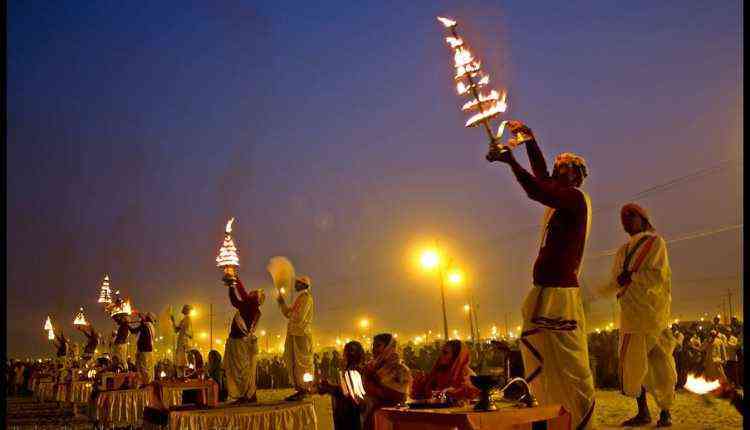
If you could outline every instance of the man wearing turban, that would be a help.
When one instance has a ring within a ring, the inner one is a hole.
[[[290,380],[295,387],[296,393],[286,399],[290,401],[300,400],[305,397],[308,391],[306,387],[310,381],[305,381],[305,374],[312,376],[314,372],[312,348],[313,344],[311,326],[313,315],[313,299],[310,292],[311,282],[309,277],[304,276],[295,279],[295,290],[299,293],[291,307],[286,304],[283,295],[279,294],[278,301],[282,314],[288,319],[287,332],[285,343],[284,358],[290,376]]]
[[[675,360],[673,354],[677,341],[669,325],[671,306],[671,272],[665,240],[655,230],[650,217],[644,208],[634,203],[628,203],[621,208],[621,222],[626,233],[630,236],[628,241],[620,247],[615,256],[611,279],[607,287],[612,291],[616,291],[616,296],[621,309],[620,318],[620,378],[623,394],[637,399],[638,414],[624,422],[622,426],[640,426],[652,422],[646,399],[646,392],[650,392],[661,410],[657,427],[671,426],[670,408],[674,401],[677,376]]]
[[[587,174],[585,159],[573,153],[561,153],[556,157],[551,177],[548,172],[547,165],[531,130],[519,121],[507,121],[507,127],[515,137],[508,142],[512,148],[524,142],[532,170],[531,174],[518,163],[510,150],[503,150],[495,143],[485,158],[490,162],[499,161],[509,165],[517,180],[529,198],[547,207],[543,220],[539,252],[533,268],[533,285],[527,294],[522,310],[524,322],[521,336],[522,356],[531,390],[541,404],[561,404],[571,413],[573,427],[582,429],[589,426],[595,405],[595,390],[589,362],[585,319],[578,278],[591,222],[591,204],[588,195],[580,188]]]
[[[193,306],[185,304],[182,309],[183,318],[178,326],[175,323],[174,315],[170,315],[170,317],[174,330],[177,335],[177,338],[175,354],[175,363],[177,370],[178,377],[184,377],[187,364],[187,352],[190,348],[190,344],[193,337],[192,324],[190,315]]]
[[[153,353],[153,345],[155,337],[155,333],[154,322],[157,320],[156,315],[151,312],[140,313],[140,318],[138,326],[130,328],[131,333],[137,334],[136,369],[140,376],[142,385],[146,385],[152,382],[154,374]]]

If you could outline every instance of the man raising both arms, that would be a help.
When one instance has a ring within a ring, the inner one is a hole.
[[[578,276],[591,221],[591,206],[589,198],[580,188],[587,173],[585,159],[572,153],[562,153],[556,157],[552,175],[548,173],[546,163],[531,130],[519,121],[508,121],[507,126],[513,135],[523,137],[523,141],[510,140],[511,147],[524,142],[533,174],[524,169],[516,160],[511,151],[501,151],[498,145],[492,147],[486,157],[489,162],[498,161],[508,164],[529,198],[546,206],[540,248],[533,270],[533,285],[527,294],[523,307],[522,356],[531,390],[541,404],[561,404],[571,413],[573,427],[580,429],[587,428],[591,421],[595,404],[593,379],[589,366],[588,350],[584,314],[578,280]]]

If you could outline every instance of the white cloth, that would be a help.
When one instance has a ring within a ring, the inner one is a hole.
[[[226,343],[223,366],[225,370],[228,394],[231,399],[250,398],[256,393],[256,374],[258,355],[258,347],[257,338],[251,335],[240,339],[233,338],[229,338]]]
[[[175,354],[175,364],[179,367],[184,367],[188,365],[187,352],[190,348],[191,340],[193,335],[192,330],[192,324],[190,315],[184,316],[179,325],[177,331],[177,338]]]
[[[128,348],[127,342],[122,344],[113,344],[112,347],[112,354],[111,352],[112,357],[118,357],[120,363],[123,367],[127,367],[127,361],[126,363]]]
[[[671,271],[668,258],[666,243],[663,238],[651,231],[645,231],[632,236],[628,242],[620,247],[614,259],[611,278],[609,286],[610,290],[617,290],[618,302],[621,308],[620,317],[620,333],[642,333],[657,334],[669,326],[669,321],[671,310]],[[627,253],[633,253],[628,265],[628,270],[632,272],[631,277],[632,282],[624,287],[620,287],[616,280],[622,271]],[[645,240],[636,250],[636,244],[643,239]]]
[[[522,346],[521,350],[527,381],[530,381],[530,389],[541,405],[562,404],[571,414],[573,428],[587,428],[592,424],[595,401],[595,391],[592,373],[589,366],[588,347],[585,329],[585,317],[579,288],[542,288],[534,285],[528,293],[523,305],[522,312],[524,321],[521,339]]]
[[[148,384],[152,382],[154,378],[154,374],[153,353],[150,351],[144,352],[139,350],[136,354],[136,365],[137,371],[141,378],[141,383]]]
[[[125,427],[132,426],[137,428],[142,426],[143,418],[143,412],[146,406],[152,406],[150,392],[150,388],[142,389],[114,390],[101,392],[97,395],[94,406],[91,411],[93,416],[90,417],[102,424],[104,428]]]
[[[287,331],[287,335],[298,336],[304,336],[311,335],[312,331],[311,325],[313,317],[313,298],[308,288],[300,292],[295,299],[291,307],[284,302],[279,304],[283,314],[288,320]]]
[[[660,409],[669,410],[674,402],[677,373],[673,353],[674,347],[676,343],[670,329],[665,329],[659,333],[625,333],[620,335],[620,377],[623,394],[635,398],[639,397],[642,386],[652,395]]]
[[[313,342],[311,335],[301,336],[287,335],[285,342],[284,359],[290,379],[295,388],[303,388],[309,384],[304,382],[303,377],[305,373],[314,374],[313,352],[312,348]]]

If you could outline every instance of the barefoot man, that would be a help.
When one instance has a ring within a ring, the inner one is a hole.
[[[509,165],[521,186],[529,197],[547,207],[545,215],[539,252],[533,268],[533,285],[527,294],[522,311],[524,322],[521,336],[523,361],[527,374],[526,379],[540,404],[562,404],[571,414],[574,428],[583,429],[589,426],[593,414],[595,389],[589,363],[584,313],[579,286],[578,277],[591,221],[591,206],[589,198],[580,188],[587,173],[585,159],[572,153],[563,153],[557,156],[550,176],[544,159],[531,130],[519,121],[508,121],[507,126],[512,134],[524,140],[511,139],[510,147],[525,143],[533,174],[524,169],[516,160],[511,151],[501,151],[498,145],[492,147],[486,157],[489,162],[498,161]]]

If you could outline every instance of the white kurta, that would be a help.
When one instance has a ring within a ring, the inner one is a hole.
[[[616,290],[620,309],[620,376],[623,394],[632,397],[639,397],[642,386],[654,396],[658,406],[664,410],[669,409],[674,401],[674,389],[677,377],[673,351],[678,342],[669,327],[669,320],[671,309],[671,273],[665,240],[653,232],[647,231],[631,236],[630,240],[620,248],[615,256],[609,288]],[[618,286],[617,278],[624,268],[628,254],[627,270],[631,271],[631,283],[623,287]]]
[[[190,348],[191,339],[193,335],[192,330],[192,325],[190,316],[186,315],[181,321],[178,327],[175,356],[175,364],[179,367],[183,367],[187,366],[187,352]]]
[[[287,334],[285,345],[284,357],[291,380],[296,388],[302,388],[306,385],[303,380],[303,375],[307,373],[314,374],[312,329],[311,324],[313,316],[313,298],[308,288],[299,293],[291,307],[284,303],[280,304],[282,313],[288,318]]]

